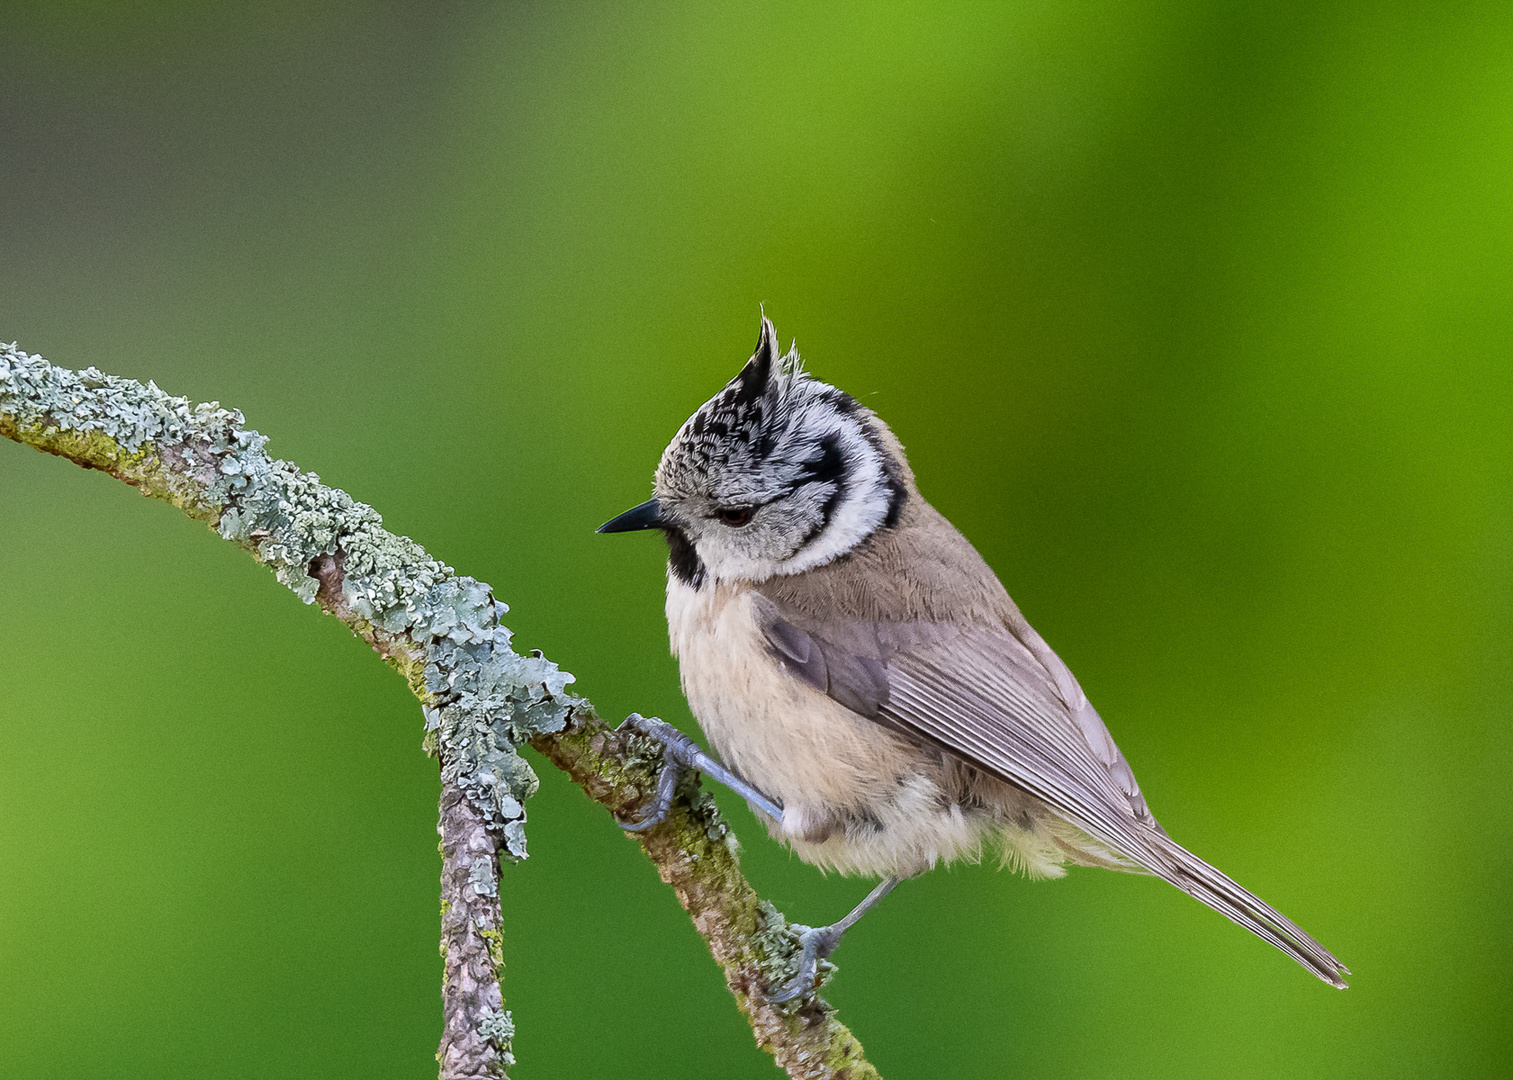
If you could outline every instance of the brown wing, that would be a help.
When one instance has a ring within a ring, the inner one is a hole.
[[[1279,912],[1170,839],[1151,816],[1130,769],[1070,672],[1026,624],[1017,635],[1004,626],[844,619],[821,621],[760,595],[755,610],[772,652],[792,673],[859,714],[933,744],[1040,799],[1074,825],[1139,866],[1164,879],[1281,949],[1326,982],[1342,987],[1344,967],[1327,950]]]

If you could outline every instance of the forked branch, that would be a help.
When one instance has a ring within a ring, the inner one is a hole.
[[[339,618],[403,675],[423,707],[427,747],[441,759],[443,1034],[437,1058],[442,1079],[504,1076],[514,1027],[500,990],[502,929],[497,886],[500,863],[526,857],[524,803],[538,783],[517,749],[529,742],[611,812],[630,817],[654,789],[660,749],[640,736],[610,730],[583,699],[566,692],[572,677],[538,654],[516,654],[491,588],[436,561],[412,540],[386,532],[376,511],[263,451],[266,439],[217,403],[195,405],[133,380],[54,366],[13,346],[0,346],[0,435],[116,477],[208,524],[218,535],[244,548],[302,599]],[[667,821],[637,838],[708,944],[758,1041],[792,1077],[810,1080],[865,1080],[878,1075],[830,1006],[816,997],[799,1007],[771,1005],[765,992],[788,976],[797,945],[784,917],[758,896],[739,870],[734,837],[712,801],[687,781]]]

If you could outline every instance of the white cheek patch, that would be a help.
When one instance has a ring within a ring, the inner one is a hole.
[[[774,567],[773,572],[785,575],[798,573],[829,562],[853,548],[873,532],[886,518],[894,494],[880,450],[865,435],[859,422],[852,417],[838,416],[823,428],[805,434],[816,439],[836,437],[845,464],[837,482],[840,486],[838,500],[830,512],[829,520],[818,533],[791,556]]]

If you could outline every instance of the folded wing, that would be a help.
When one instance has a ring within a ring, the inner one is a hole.
[[[1014,629],[993,625],[813,619],[761,596],[755,609],[770,649],[791,672],[859,714],[941,748],[968,763],[1040,799],[1069,822],[1132,863],[1173,884],[1283,951],[1323,980],[1343,989],[1345,968],[1329,951],[1275,909],[1170,839],[1150,813],[1129,766],[1066,666],[1027,625]]]

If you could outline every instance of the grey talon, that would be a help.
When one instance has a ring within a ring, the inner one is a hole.
[[[798,931],[801,950],[796,974],[775,994],[769,995],[768,999],[771,1003],[780,1004],[812,994],[818,985],[818,962],[829,957],[838,945],[845,932],[902,880],[900,876],[892,876],[883,880],[845,917],[830,925],[815,928],[797,924],[790,924],[792,929]]]
[[[618,824],[627,832],[645,831],[663,822],[670,810],[682,765],[674,756],[669,747],[664,752],[664,760],[659,772],[656,790],[650,802],[638,819],[629,823],[616,819]]]
[[[796,974],[784,984],[778,993],[769,996],[770,1003],[781,1004],[812,994],[818,985],[818,963],[834,949],[839,940],[839,934],[832,938],[829,933],[831,927],[812,928],[796,924],[792,928],[799,931],[801,950]]]
[[[636,732],[660,742],[664,748],[664,764],[659,775],[657,796],[651,811],[641,819],[648,822],[639,828],[648,828],[664,818],[671,805],[679,768],[693,768],[730,788],[747,800],[754,808],[780,822],[782,815],[782,805],[768,797],[704,752],[694,741],[667,722],[633,713],[615,730]],[[650,820],[657,809],[661,812],[655,821]]]

